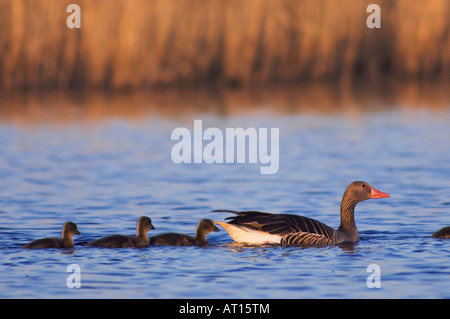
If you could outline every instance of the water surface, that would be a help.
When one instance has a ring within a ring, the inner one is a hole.
[[[227,100],[223,105],[207,98],[186,98],[186,109],[181,98],[157,100],[149,112],[145,101],[124,97],[115,104],[104,103],[103,99],[79,101],[69,107],[58,107],[60,100],[31,100],[19,105],[3,104],[0,126],[0,298],[365,298],[450,298],[449,279],[450,241],[429,238],[431,233],[450,224],[450,108],[446,102],[437,107],[415,105],[409,99],[403,104],[392,101],[360,109],[347,99],[331,112],[325,99],[305,100],[311,107],[305,110],[274,99],[259,98],[249,103],[246,99]],[[138,216],[149,215],[156,228],[150,234],[172,231],[194,234],[197,222],[204,217],[222,220],[229,214],[210,212],[215,209],[257,210],[306,215],[338,228],[340,199],[347,185],[354,180],[364,180],[392,196],[388,199],[368,200],[357,205],[356,220],[361,239],[357,244],[338,247],[247,247],[234,244],[225,231],[210,233],[208,247],[152,247],[141,249],[106,249],[83,246],[91,240],[116,233],[134,234]],[[193,119],[202,119],[204,127],[280,127],[280,162],[278,174],[259,175],[259,164],[174,164],[170,156],[174,142],[170,138],[172,130],[180,126],[192,129]],[[75,248],[66,250],[22,250],[21,245],[38,238],[59,236],[63,222],[70,220],[76,222],[82,235],[75,237]],[[69,264],[78,264],[81,270],[81,289],[69,289],[66,283]],[[367,288],[367,267],[372,264],[379,265],[381,270],[381,288]]]

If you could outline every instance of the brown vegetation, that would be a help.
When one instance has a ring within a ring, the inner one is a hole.
[[[290,83],[304,81],[349,81],[360,78],[376,80],[390,78],[448,79],[450,75],[450,0],[358,0],[91,0],[0,0],[0,89],[25,88],[99,88],[120,89],[159,86],[198,86],[211,85],[246,86],[252,84]],[[368,29],[366,25],[366,8],[372,2],[381,6],[382,29]],[[67,15],[66,8],[69,3],[78,3],[82,9],[81,29],[67,29],[66,24]]]

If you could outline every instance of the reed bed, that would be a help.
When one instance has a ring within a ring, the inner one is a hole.
[[[66,89],[77,88],[130,89],[152,87],[244,86],[319,81],[348,82],[364,79],[384,81],[388,78],[434,80],[447,80],[450,76],[450,1],[446,0],[260,0],[11,0],[0,0],[0,88],[5,90],[31,88],[55,88]],[[66,27],[67,7],[71,2],[81,6],[81,29],[70,29]],[[368,29],[366,8],[372,2],[381,6],[381,29]]]

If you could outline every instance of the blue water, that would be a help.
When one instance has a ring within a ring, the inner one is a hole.
[[[333,112],[296,111],[279,113],[275,105],[223,114],[202,109],[176,116],[151,112],[136,117],[120,116],[102,116],[93,120],[85,114],[90,110],[80,108],[78,117],[67,120],[50,117],[43,121],[11,116],[0,121],[0,298],[363,298],[450,298],[450,240],[430,239],[431,233],[450,223],[450,109],[448,104],[441,108],[385,106],[381,108]],[[208,236],[210,244],[206,247],[152,247],[140,249],[106,249],[84,246],[88,241],[111,234],[134,234],[138,216],[150,216],[156,229],[149,235],[172,231],[193,234],[198,221],[204,217],[222,221],[228,214],[210,212],[215,209],[258,210],[276,213],[292,213],[315,218],[333,227],[339,227],[339,204],[345,187],[353,180],[363,180],[380,190],[391,194],[390,198],[364,201],[356,206],[356,221],[362,239],[354,245],[338,247],[247,247],[235,244],[223,229]],[[223,130],[228,127],[280,127],[279,172],[272,175],[260,175],[260,164],[174,164],[170,155],[175,142],[170,139],[171,131],[179,126],[192,129],[193,119],[202,119],[204,127],[216,127]],[[75,248],[66,250],[22,250],[21,245],[38,238],[60,236],[62,224],[69,220],[77,223],[81,236],[74,236]],[[72,264],[80,265],[81,288],[67,288],[67,267]],[[380,266],[380,288],[367,288],[367,278],[372,274],[366,270],[371,263]]]

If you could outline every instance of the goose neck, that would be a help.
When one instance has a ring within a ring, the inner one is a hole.
[[[205,244],[207,243],[206,236],[205,232],[203,230],[199,229],[197,229],[195,237],[197,243],[200,244]]]
[[[344,197],[341,203],[341,223],[339,229],[339,230],[348,232],[351,231],[356,231],[356,225],[354,217],[354,213],[355,207],[357,203],[351,199]]]

